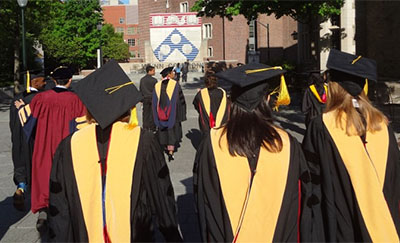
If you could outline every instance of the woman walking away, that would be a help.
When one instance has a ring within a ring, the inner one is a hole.
[[[219,127],[226,123],[229,113],[229,102],[226,93],[224,89],[218,87],[217,80],[214,70],[210,69],[206,73],[204,78],[206,87],[200,90],[196,95],[193,101],[194,108],[196,109],[199,114],[199,126],[202,133],[205,134],[209,132],[211,128],[215,127]]]
[[[258,242],[311,241],[311,211],[307,204],[311,185],[307,165],[299,143],[282,129],[274,125],[271,109],[268,105],[268,94],[271,89],[269,83],[276,77],[282,76],[285,71],[280,67],[271,67],[261,64],[248,64],[215,74],[218,78],[222,78],[232,83],[231,96],[232,101],[230,117],[225,125],[219,128],[212,128],[209,135],[204,138],[197,151],[194,172],[194,186],[203,241],[212,242]]]
[[[377,80],[376,67],[375,61],[367,58],[346,53],[331,49],[327,64],[330,73],[326,111],[310,122],[303,143],[304,152],[309,162],[313,180],[314,190],[320,204],[316,205],[316,214],[322,215],[323,222],[318,225],[324,233],[318,241],[337,242],[399,242],[400,230],[400,162],[400,155],[395,137],[386,117],[370,103],[364,88],[368,80]]]

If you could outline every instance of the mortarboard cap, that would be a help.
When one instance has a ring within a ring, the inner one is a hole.
[[[135,106],[138,102],[142,100],[142,96],[133,83],[115,60],[111,60],[103,66],[77,83],[76,92],[91,114],[98,123],[103,129],[109,126]]]
[[[167,75],[173,71],[173,67],[166,67],[168,68],[164,68],[160,73],[161,74],[163,78],[167,76]]]
[[[39,78],[43,78],[44,80],[45,76],[44,73],[40,71],[34,71],[30,72],[29,70],[27,71],[26,72],[26,89],[27,93],[28,93],[32,92],[30,91],[31,81],[34,79]]]
[[[32,80],[38,78],[45,78],[45,74],[42,72],[34,72],[30,74],[30,80]]]
[[[351,54],[332,49],[330,52],[327,63],[327,68],[329,68],[330,80],[339,83],[347,92],[353,96],[357,96],[362,92],[367,80],[377,81],[377,68],[375,60],[374,60],[360,56],[356,56]]]
[[[242,65],[222,72],[216,73],[217,77],[225,80],[233,84],[231,97],[233,102],[248,111],[254,110],[262,100],[263,97],[267,95],[270,81],[276,80],[275,77],[281,76],[281,85],[277,84],[271,84],[272,88],[278,87],[279,89],[285,88],[288,95],[287,90],[283,75],[286,71],[279,67],[273,67],[258,63],[251,63],[253,64]],[[279,106],[279,97],[276,105]],[[290,96],[285,97],[289,97],[289,104],[290,102]],[[276,89],[275,93],[278,93]]]
[[[73,74],[72,70],[69,68],[65,66],[60,66],[50,73],[50,75],[53,79],[58,80],[63,80],[72,78]]]

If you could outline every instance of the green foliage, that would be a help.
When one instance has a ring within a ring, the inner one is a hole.
[[[17,74],[19,71],[19,67],[14,67],[14,63],[22,62],[21,21],[21,9],[15,0],[0,0],[0,64],[0,85],[7,85],[12,83],[17,78]],[[37,68],[34,59],[36,55],[33,45],[37,43],[41,31],[51,16],[49,10],[53,4],[59,0],[29,0],[25,12],[26,45],[27,57],[27,65],[28,69],[33,69]],[[13,73],[15,69],[17,73]]]
[[[218,0],[197,0],[191,10],[199,13],[199,16],[205,16],[209,17],[220,16],[224,16],[231,20],[233,15],[234,16],[241,14],[249,20],[257,19],[259,14],[266,14],[268,15],[275,14],[276,18],[279,18],[283,16],[289,16],[301,22],[306,22],[310,21],[311,17],[319,16],[323,18],[326,18],[340,13],[340,9],[344,2],[344,0],[329,0],[307,1],[292,1],[270,0],[259,1],[251,0],[226,0],[222,1]]]
[[[97,29],[97,25],[103,21],[102,17],[101,8],[98,0],[66,0],[63,2],[58,2],[52,9],[52,17],[48,22],[42,32],[40,39],[45,48],[45,53],[60,63],[74,66],[78,68],[93,67],[96,56],[96,50],[100,45],[100,39],[101,33]]]
[[[102,40],[102,45],[103,57],[106,58],[111,59],[115,59],[121,61],[126,61],[130,56],[129,49],[129,45],[128,44],[124,42],[123,35],[115,32],[114,27],[110,24],[105,24],[102,28],[101,36]]]

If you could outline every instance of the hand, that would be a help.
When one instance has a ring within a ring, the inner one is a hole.
[[[21,99],[17,100],[14,102],[15,107],[18,109],[22,106],[26,105],[25,104],[23,100]]]

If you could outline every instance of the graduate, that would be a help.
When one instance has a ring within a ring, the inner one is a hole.
[[[34,133],[28,140],[25,135],[19,119],[18,112],[14,104],[15,101],[22,99],[25,104],[29,104],[38,92],[42,90],[45,84],[45,78],[44,74],[40,72],[32,73],[27,72],[27,87],[25,91],[15,95],[10,107],[10,120],[9,124],[11,133],[12,151],[12,157],[14,168],[13,182],[18,186],[13,196],[13,204],[17,210],[24,210],[25,194],[30,183],[31,179],[31,169],[34,140]]]
[[[155,124],[158,129],[158,133],[160,142],[165,148],[169,161],[174,160],[174,156],[173,155],[182,138],[182,127],[181,122],[186,121],[186,103],[180,84],[173,79],[175,74],[172,66],[161,70],[162,80],[155,85],[152,98],[153,116]]]
[[[311,84],[305,91],[303,98],[302,107],[302,111],[306,116],[305,121],[305,125],[308,126],[310,120],[319,115],[322,114],[323,110],[324,110],[327,98],[327,85],[325,84],[323,79],[319,72],[314,72],[310,74],[310,80]]]
[[[156,128],[154,121],[152,109],[152,96],[154,89],[155,84],[157,83],[157,79],[154,78],[155,72],[155,67],[148,65],[146,68],[146,75],[140,79],[140,91],[143,97],[142,116],[142,128],[150,130],[155,132]]]
[[[57,84],[53,89],[42,92],[36,95],[29,104],[25,104],[23,100],[16,101],[15,104],[19,112],[19,118],[28,140],[35,132],[35,139],[32,162],[31,209],[33,213],[39,212],[38,220],[36,225],[37,229],[41,232],[45,231],[46,226],[49,190],[49,179],[52,161],[53,156],[58,145],[71,131],[70,124],[78,117],[86,115],[86,110],[83,104],[75,93],[67,91],[72,81],[72,73],[68,67],[59,67],[52,72],[51,76]]]
[[[322,216],[323,221],[318,225],[323,233],[318,240],[330,242],[399,242],[400,230],[400,156],[395,137],[386,117],[369,102],[365,88],[368,81],[377,81],[376,61],[361,56],[357,56],[332,49],[329,55],[327,65],[329,69],[329,76],[327,104],[325,112],[311,121],[307,129],[303,142],[303,147],[312,175],[314,187],[313,191],[320,201],[316,206],[316,212]]]
[[[271,67],[261,64],[248,64],[224,71],[215,75],[232,83],[231,96],[232,101],[230,117],[225,125],[219,128],[212,128],[208,136],[203,139],[197,152],[194,168],[194,188],[201,230],[202,240],[208,242],[266,242],[311,241],[311,210],[307,203],[311,189],[309,173],[306,162],[299,143],[285,131],[275,125],[271,109],[268,104],[269,79],[282,76],[285,71],[280,67]]]
[[[196,109],[199,114],[199,126],[202,133],[205,134],[209,132],[211,128],[215,127],[219,127],[223,125],[227,121],[229,113],[229,102],[225,90],[221,88],[217,87],[217,79],[214,71],[211,69],[206,72],[204,79],[206,87],[200,90],[196,95],[193,101],[194,108]]]
[[[168,242],[177,242],[182,241],[177,225],[174,193],[162,149],[155,135],[150,131],[141,129],[138,125],[135,106],[143,97],[115,60],[113,59],[78,83],[77,92],[88,110],[87,117],[91,124],[69,136],[60,143],[55,154],[50,179],[50,191],[49,240],[57,242],[146,242],[154,240],[152,216],[154,214],[160,231]]]

